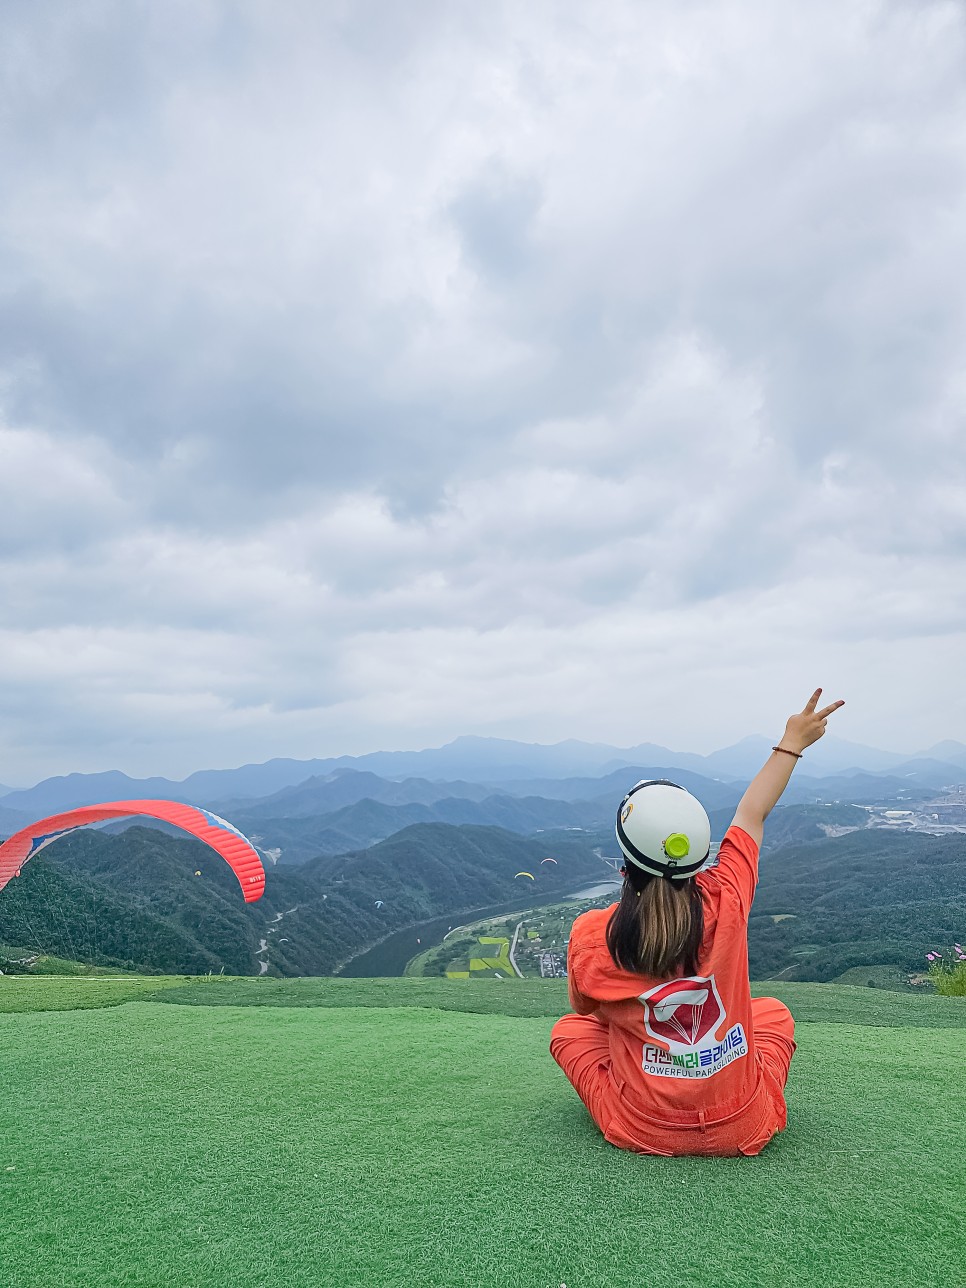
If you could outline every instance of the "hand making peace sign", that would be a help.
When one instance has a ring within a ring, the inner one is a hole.
[[[780,745],[792,751],[799,753],[817,741],[825,734],[828,716],[845,704],[843,699],[817,710],[818,701],[823,690],[819,688],[812,694],[801,713],[791,716],[788,720]]]

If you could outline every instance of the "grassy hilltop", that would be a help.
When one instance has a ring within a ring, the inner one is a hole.
[[[713,1282],[723,1288],[779,1284],[845,1286],[954,1284],[966,1227],[961,1171],[962,1063],[966,1000],[803,983],[774,986],[798,1017],[798,1046],[789,1087],[790,1127],[755,1160],[648,1159],[619,1152],[604,1142],[546,1051],[550,1026],[566,1006],[564,981],[324,980],[15,977],[0,979],[0,1059],[5,1127],[0,1144],[0,1256],[4,1288],[159,1288],[272,1288],[444,1288],[495,1281],[512,1288],[640,1288],[649,1284]]]

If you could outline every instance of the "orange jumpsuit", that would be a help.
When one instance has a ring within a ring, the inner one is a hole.
[[[573,1014],[565,1015],[552,1029],[550,1050],[608,1141],[618,1147],[642,1153],[666,1155],[755,1155],[787,1122],[783,1090],[794,1050],[794,1020],[784,1003],[772,998],[751,999],[747,955],[747,923],[757,881],[758,845],[742,829],[732,826],[722,842],[716,865],[698,874],[704,905],[705,930],[695,975],[663,980],[618,969],[606,946],[606,927],[617,906],[583,913],[574,923],[568,949],[568,983]]]

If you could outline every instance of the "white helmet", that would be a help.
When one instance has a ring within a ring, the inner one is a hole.
[[[641,780],[626,794],[618,810],[616,833],[621,850],[628,861],[649,874],[683,881],[693,876],[706,865],[710,851],[711,831],[709,818],[702,804],[685,789],[666,780]]]

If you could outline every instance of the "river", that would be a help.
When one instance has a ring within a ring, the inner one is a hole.
[[[361,977],[389,977],[402,975],[409,960],[419,953],[441,942],[448,931],[454,927],[488,918],[528,911],[535,908],[570,900],[589,900],[621,887],[621,883],[605,880],[569,895],[557,894],[538,903],[530,899],[519,899],[509,903],[479,908],[422,922],[393,933],[369,949],[351,958],[337,973],[342,976]]]
[[[591,900],[601,897],[606,894],[612,893],[616,896],[622,885],[622,881],[604,880],[565,897],[566,900]]]

